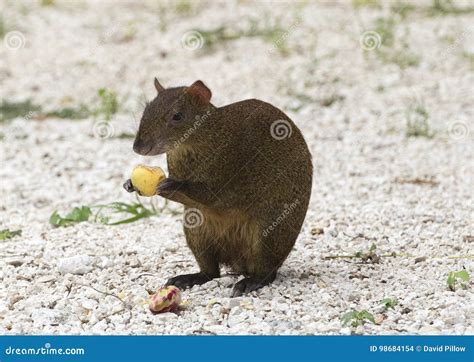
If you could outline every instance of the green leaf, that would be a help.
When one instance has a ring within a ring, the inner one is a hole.
[[[395,298],[385,298],[380,302],[386,309],[390,308],[394,308],[398,303],[398,300]]]
[[[465,270],[461,270],[456,272],[452,271],[448,273],[447,281],[447,285],[450,291],[455,291],[456,287],[456,283],[457,285],[459,283],[461,287],[465,287],[467,286],[463,283],[468,283],[470,279],[470,277],[469,273]]]
[[[140,202],[129,204],[121,202],[117,202],[107,205],[101,205],[101,213],[103,209],[109,209],[112,213],[117,214],[129,214],[133,217],[118,220],[110,223],[110,217],[105,224],[110,225],[117,225],[129,223],[136,221],[140,219],[149,217],[155,215],[156,213],[155,211],[148,209],[142,204]]]
[[[1,241],[5,240],[10,239],[16,236],[20,236],[22,234],[22,230],[17,230],[3,229],[5,230],[0,230],[0,239]]]
[[[464,270],[463,270],[455,273],[455,277],[460,279],[466,282],[469,282],[470,277],[468,272]]]
[[[365,310],[364,310],[359,313],[358,318],[359,319],[363,322],[366,320],[368,320],[373,323],[375,323],[375,322],[374,318],[372,314]]]
[[[69,213],[64,217],[60,216],[57,211],[53,212],[49,219],[50,224],[56,227],[63,227],[71,225],[75,223],[83,222],[88,221],[90,216],[92,213],[91,208],[87,206],[82,206],[80,207],[76,207]]]
[[[59,226],[63,226],[62,224],[63,220],[59,214],[58,215],[57,211],[54,211],[51,215],[49,219],[49,223],[54,226],[58,227]]]
[[[77,108],[67,107],[51,111],[45,114],[48,117],[55,117],[65,119],[82,119],[86,118],[90,116],[92,112],[85,105],[81,105]]]
[[[367,321],[369,321],[373,323],[376,323],[372,314],[365,310],[359,311],[354,310],[344,314],[341,318],[342,324],[343,326],[347,326],[349,324],[353,327],[358,327],[356,326],[362,325]]]
[[[341,317],[341,319],[343,326],[347,326],[351,320],[356,318],[357,314],[357,312],[355,311],[351,311],[346,313]]]
[[[88,221],[89,218],[92,213],[91,208],[87,206],[83,206],[81,207],[75,207],[65,218],[70,221],[73,222],[79,222]]]
[[[106,121],[110,121],[112,117],[118,110],[118,105],[117,94],[113,91],[106,88],[100,88],[98,91],[98,95],[100,99],[101,103],[99,107],[96,111],[96,115],[103,115]]]
[[[453,291],[454,291],[455,287],[454,289],[455,279],[454,272],[450,272],[448,273],[447,284],[449,289]]]
[[[11,102],[6,100],[2,100],[0,104],[0,122],[6,121],[17,117],[30,118],[36,114],[41,111],[41,106],[35,104],[30,100],[23,101],[19,102]]]
[[[150,217],[157,214],[157,210],[147,208],[139,201],[134,203],[116,202],[108,204],[76,207],[64,217],[60,216],[57,211],[53,212],[49,219],[50,224],[56,227],[70,226],[75,223],[90,221],[90,218],[93,213],[91,209],[98,209],[92,221],[99,222],[105,225],[117,225],[129,223],[136,221],[140,219]],[[117,217],[113,218],[114,215],[129,215],[127,217],[117,220]]]

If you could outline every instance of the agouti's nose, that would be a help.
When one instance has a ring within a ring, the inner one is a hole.
[[[140,139],[136,139],[134,142],[133,147],[134,152],[141,155],[145,155],[150,151],[151,147],[144,142],[144,141]]]

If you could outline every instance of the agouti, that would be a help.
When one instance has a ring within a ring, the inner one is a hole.
[[[158,186],[157,192],[160,196],[184,205],[184,231],[187,243],[199,264],[200,273],[179,275],[168,280],[167,284],[183,288],[204,283],[220,276],[220,265],[228,265],[233,271],[246,276],[234,285],[232,296],[237,296],[260,288],[274,281],[278,269],[287,257],[296,241],[306,214],[312,187],[312,166],[311,155],[300,131],[287,115],[270,104],[254,99],[242,101],[222,107],[216,107],[210,103],[211,92],[203,82],[197,81],[188,87],[163,88],[155,77],[154,84],[158,94],[152,102],[146,105],[133,146],[135,153],[150,156],[167,153],[169,177]],[[128,180],[125,185],[128,191],[134,191]]]

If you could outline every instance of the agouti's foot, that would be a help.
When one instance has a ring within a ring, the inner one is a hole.
[[[234,285],[232,293],[232,297],[237,297],[241,296],[246,293],[257,290],[269,284],[274,280],[276,276],[276,272],[275,272],[263,277],[251,277],[245,278],[241,280]]]
[[[168,280],[165,285],[173,285],[181,289],[184,289],[196,285],[200,285],[206,283],[214,278],[203,273],[194,273],[192,274],[187,274],[179,275]]]
[[[128,192],[130,192],[130,193],[135,191],[135,189],[131,182],[131,179],[128,179],[123,185],[124,189]]]

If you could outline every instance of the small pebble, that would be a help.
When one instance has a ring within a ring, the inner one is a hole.
[[[88,273],[92,270],[92,258],[86,255],[77,255],[59,260],[58,265],[58,271],[62,274],[75,274],[80,275]]]

